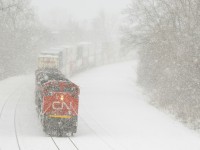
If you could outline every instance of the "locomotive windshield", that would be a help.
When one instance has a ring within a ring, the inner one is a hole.
[[[64,88],[64,92],[73,92],[74,90],[74,88],[66,87]]]
[[[44,95],[47,96],[51,96],[53,92],[60,92],[60,87],[59,86],[55,86],[49,85],[51,86],[46,86],[44,89]]]
[[[67,83],[65,82],[60,82],[62,83],[58,82],[51,82],[53,83],[48,83],[44,88],[44,94],[48,96],[52,95],[53,92],[65,92],[70,93],[74,95],[75,93],[75,96],[77,92],[78,94],[78,88],[74,87],[75,86],[70,86],[64,83]],[[63,83],[65,84],[62,84]]]
[[[58,86],[48,86],[46,89],[47,91],[52,92],[57,92],[61,91],[60,87]]]

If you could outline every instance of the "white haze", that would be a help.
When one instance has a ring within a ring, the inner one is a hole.
[[[35,9],[36,9],[36,13],[38,14],[40,19],[44,24],[49,26],[56,21],[62,23],[65,19],[70,17],[74,19],[81,20],[88,20],[92,19],[97,16],[98,12],[104,11],[107,13],[112,14],[116,14],[120,15],[120,14],[124,8],[125,9],[130,2],[130,0],[80,0],[33,0],[32,3]]]

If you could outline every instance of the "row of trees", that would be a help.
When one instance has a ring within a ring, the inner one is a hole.
[[[200,0],[134,0],[126,11],[129,17],[129,21],[124,31],[125,35],[123,40],[125,44],[140,47],[139,55],[140,59],[138,70],[138,82],[150,95],[152,103],[174,114],[177,118],[195,128],[200,128],[200,41]]]
[[[0,0],[0,57],[1,55],[0,64],[0,71],[1,75],[0,78],[4,78],[10,76],[16,75],[22,72],[25,72],[30,71],[31,66],[35,60],[36,51],[33,50],[34,48],[37,44],[36,43],[39,39],[40,38],[39,34],[39,30],[38,23],[34,14],[34,12],[30,5],[30,1],[28,0]]]

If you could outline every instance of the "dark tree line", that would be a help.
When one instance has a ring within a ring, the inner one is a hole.
[[[126,12],[128,15],[129,21],[124,31],[124,36],[123,40],[125,44],[133,47],[135,46],[139,47],[139,55],[140,61],[138,69],[138,82],[150,96],[153,104],[166,110],[172,113],[182,121],[194,128],[200,128],[200,41],[200,0],[133,0]]]

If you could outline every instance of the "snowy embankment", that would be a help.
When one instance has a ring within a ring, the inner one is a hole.
[[[79,121],[78,132],[72,139],[76,147],[72,143],[68,138],[54,138],[57,146],[54,143],[51,138],[44,134],[35,110],[34,97],[34,76],[24,76],[11,78],[0,82],[0,150],[13,150],[17,149],[26,150],[56,150],[58,145],[60,150],[64,149],[95,150],[180,150],[200,150],[200,136],[153,107],[146,102],[147,98],[142,93],[141,89],[136,86],[136,75],[137,61],[130,61],[132,62],[127,62],[110,65],[92,69],[74,76],[71,80],[80,85],[81,92],[80,97]]]

